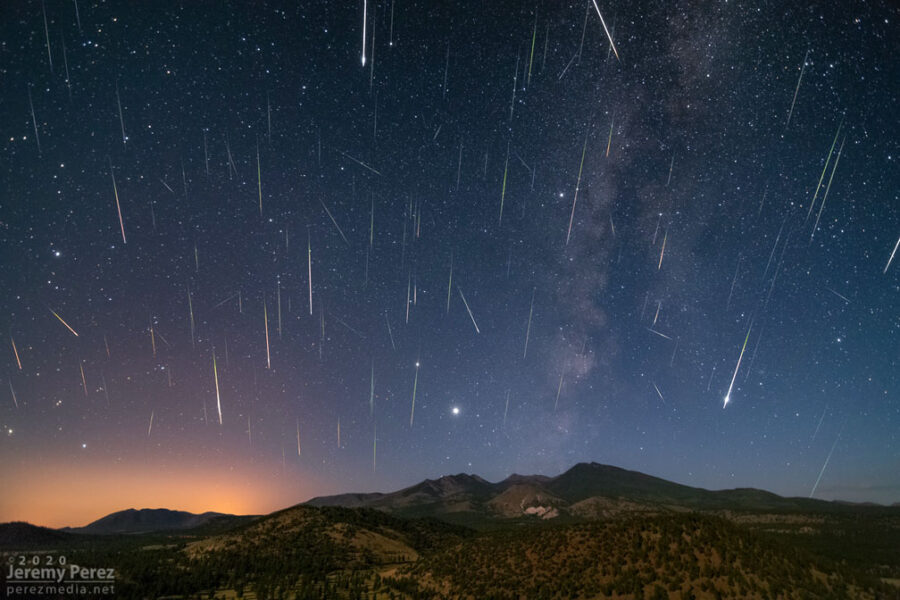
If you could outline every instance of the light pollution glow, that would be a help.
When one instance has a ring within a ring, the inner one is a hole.
[[[86,462],[70,459],[61,459],[52,461],[30,461],[26,464],[6,465],[3,471],[3,480],[14,485],[5,485],[0,498],[0,521],[24,521],[49,527],[82,526],[111,513],[129,508],[165,508],[200,513],[209,511],[233,514],[265,514],[308,499],[312,490],[321,489],[319,481],[278,477],[278,469],[264,469],[249,463],[223,468],[219,465],[145,463],[139,466],[105,460]]]

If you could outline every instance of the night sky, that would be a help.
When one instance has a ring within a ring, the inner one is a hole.
[[[703,488],[760,487],[780,494],[890,503],[900,499],[900,256],[890,262],[900,234],[898,10],[885,3],[646,2],[436,2],[381,0],[306,3],[13,1],[0,10],[0,519],[78,526],[114,510],[140,506],[259,514],[332,492],[390,490],[448,473],[471,472],[496,481],[514,472],[556,474],[583,460],[613,464]]]

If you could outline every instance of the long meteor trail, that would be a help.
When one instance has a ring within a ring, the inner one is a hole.
[[[752,322],[745,337],[745,339],[736,366],[734,373],[727,392],[723,402],[723,409],[726,407],[730,400],[730,395],[732,391],[733,387],[747,344],[752,327]]]
[[[70,326],[52,309],[47,309],[73,334],[77,337],[80,335]]]
[[[597,4],[596,0],[592,0],[595,9],[601,21],[601,23],[610,43],[610,45],[618,61],[621,61],[617,51],[615,46],[611,35],[604,20]]]

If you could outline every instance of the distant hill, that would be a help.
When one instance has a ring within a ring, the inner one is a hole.
[[[128,509],[107,515],[85,526],[74,528],[69,527],[59,530],[71,533],[104,535],[142,533],[191,529],[206,524],[215,519],[234,516],[213,512],[208,512],[200,514],[166,509]]]
[[[545,520],[559,518],[591,519],[636,512],[729,511],[839,511],[845,504],[798,498],[785,498],[769,492],[750,488],[714,491],[682,485],[638,472],[596,463],[579,463],[557,477],[514,475],[500,482],[492,483],[474,475],[458,474],[425,481],[392,493],[360,493],[314,498],[306,503],[311,506],[341,506],[351,508],[372,508],[400,516],[437,517],[448,521],[473,525],[497,519],[524,518]]]
[[[66,543],[72,539],[75,535],[62,531],[33,525],[26,522],[12,522],[8,523],[0,523],[0,549],[5,549],[21,547],[35,547],[42,546],[51,547]]]

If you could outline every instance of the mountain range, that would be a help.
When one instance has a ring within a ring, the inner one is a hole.
[[[103,535],[131,533],[142,533],[158,531],[172,531],[196,528],[220,517],[233,517],[224,513],[210,512],[199,514],[182,511],[163,509],[145,509],[128,509],[109,514],[83,527],[66,527],[59,530],[71,533]]]
[[[900,508],[783,497],[757,489],[706,490],[607,465],[581,462],[559,476],[514,475],[495,483],[469,473],[439,477],[390,493],[361,493],[322,497],[260,517],[150,509],[119,511],[80,528],[49,529],[24,523],[0,524],[0,551],[62,552],[77,565],[116,568],[118,597],[241,597],[249,591],[258,599],[279,597],[352,599],[489,598],[509,600],[524,598],[675,598],[900,598]]]
[[[500,482],[492,483],[476,475],[460,474],[431,479],[391,493],[352,493],[313,498],[305,504],[316,507],[335,506],[350,508],[372,508],[403,517],[433,517],[452,522],[476,525],[498,520],[523,518],[547,520],[598,519],[631,512],[740,511],[834,511],[847,504],[800,498],[786,498],[766,491],[750,488],[713,491],[683,485],[634,471],[592,462],[578,464],[556,477],[514,474]]]

